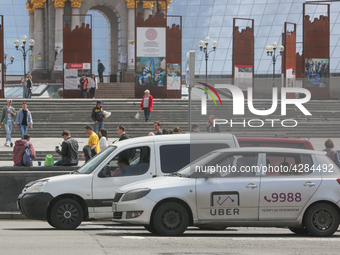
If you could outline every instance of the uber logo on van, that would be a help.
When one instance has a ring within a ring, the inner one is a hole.
[[[218,207],[237,206],[239,206],[239,192],[235,191],[227,191],[225,192],[212,192],[211,195],[211,206]]]

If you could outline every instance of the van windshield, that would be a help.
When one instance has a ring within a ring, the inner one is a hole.
[[[77,172],[83,174],[88,174],[92,172],[97,166],[117,148],[116,146],[111,146],[109,147],[108,147],[104,150],[98,154],[93,157],[87,162],[79,169],[78,168]]]

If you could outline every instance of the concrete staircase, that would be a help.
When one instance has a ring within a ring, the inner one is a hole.
[[[126,82],[122,83],[99,83],[98,85],[98,89],[95,94],[95,98],[109,99],[113,99],[113,98],[117,99],[128,98],[134,98],[135,96],[135,88],[134,83],[131,83]]]

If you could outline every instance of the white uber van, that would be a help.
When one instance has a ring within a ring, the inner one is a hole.
[[[239,147],[236,137],[230,134],[179,134],[175,135],[151,136],[129,139],[113,144],[94,157],[78,170],[71,174],[46,178],[31,182],[26,185],[18,198],[18,209],[29,219],[47,220],[50,225],[58,229],[76,229],[83,220],[112,218],[112,204],[115,191],[124,185],[143,180],[172,173],[180,169],[193,160],[215,149]],[[118,170],[117,163],[123,159],[130,164]]]

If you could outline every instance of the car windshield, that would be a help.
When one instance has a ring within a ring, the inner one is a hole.
[[[92,172],[97,166],[117,148],[116,146],[111,146],[109,147],[108,147],[104,150],[98,154],[93,157],[87,162],[79,169],[78,168],[77,172],[83,174],[88,174]]]
[[[222,152],[218,152],[214,151],[216,152],[211,152],[201,157],[184,167],[180,170],[177,172],[173,173],[173,175],[176,175],[184,177],[189,177],[196,172],[197,169],[201,169],[201,167],[213,165],[212,164],[218,160],[223,153]]]

